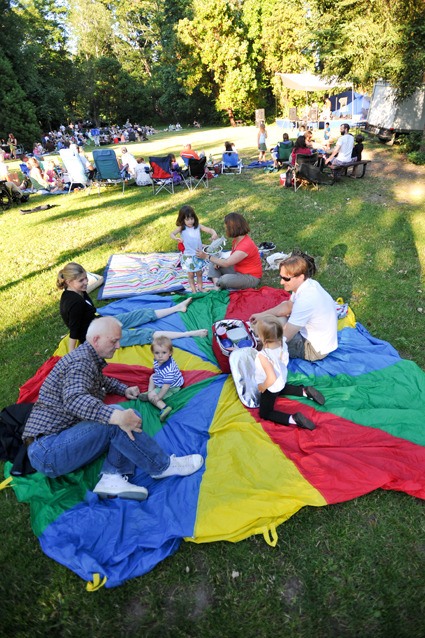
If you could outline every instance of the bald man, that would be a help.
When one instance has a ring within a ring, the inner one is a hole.
[[[181,153],[181,157],[184,159],[194,159],[199,160],[200,158],[199,154],[194,150],[192,148],[191,144],[186,144],[183,148],[183,149]]]
[[[134,409],[122,409],[118,406],[105,405],[103,401],[107,393],[119,394],[129,399],[137,399],[140,389],[136,386],[129,387],[115,379],[103,375],[102,370],[107,365],[105,359],[109,359],[120,346],[121,323],[113,317],[102,317],[94,320],[89,326],[85,342],[79,347],[60,359],[43,383],[36,403],[26,424],[23,436],[32,466],[38,471],[52,478],[74,471],[91,462],[106,452],[106,457],[101,472],[102,476],[93,491],[101,497],[117,497],[140,500],[147,499],[148,493],[145,488],[128,482],[127,477],[133,474],[136,466],[142,469],[156,479],[176,475],[185,476],[195,472],[203,465],[203,458],[198,454],[179,457],[165,453],[156,442],[142,431],[142,419]]]

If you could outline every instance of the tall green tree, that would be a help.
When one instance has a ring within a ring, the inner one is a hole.
[[[181,44],[179,68],[180,77],[189,94],[198,89],[213,101],[218,112],[223,112],[230,108],[239,116],[251,117],[257,104],[259,85],[255,66],[252,59],[252,42],[248,35],[248,29],[243,19],[242,3],[235,0],[213,0],[209,4],[199,0],[193,0],[193,17],[180,20],[178,27],[179,40]]]

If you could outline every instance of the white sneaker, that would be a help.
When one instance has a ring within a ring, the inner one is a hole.
[[[170,456],[170,466],[160,474],[156,475],[150,475],[155,479],[160,479],[172,476],[185,476],[193,474],[202,467],[204,460],[202,456],[198,454],[189,455],[180,457],[173,455]]]
[[[104,473],[99,481],[93,490],[100,498],[111,498],[118,497],[126,499],[132,499],[141,501],[146,499],[148,496],[148,492],[146,488],[129,483],[127,477],[117,474],[110,474]]]

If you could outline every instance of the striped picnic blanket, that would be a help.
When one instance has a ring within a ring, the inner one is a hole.
[[[187,275],[181,268],[180,263],[181,254],[176,252],[164,253],[131,253],[115,254],[111,256],[106,267],[104,275],[105,282],[98,295],[98,300],[124,298],[144,294],[168,292],[190,290]],[[204,285],[206,289],[212,289],[213,285],[208,281],[205,272],[204,277]]]

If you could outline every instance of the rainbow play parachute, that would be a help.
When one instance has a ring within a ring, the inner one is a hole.
[[[126,402],[142,412],[144,428],[166,450],[177,455],[199,452],[205,456],[205,466],[193,476],[155,481],[140,471],[132,480],[149,488],[149,498],[144,503],[119,499],[101,501],[92,492],[102,460],[54,481],[38,473],[11,481],[17,500],[30,503],[32,527],[44,552],[88,581],[88,588],[117,586],[128,579],[143,574],[177,550],[182,539],[199,543],[222,540],[235,542],[260,532],[271,546],[277,543],[277,527],[305,505],[319,506],[346,501],[380,488],[403,491],[418,498],[425,498],[425,374],[413,362],[402,360],[391,345],[372,337],[361,325],[340,326],[338,350],[319,363],[291,360],[289,382],[315,385],[327,398],[322,408],[306,400],[278,399],[285,411],[301,411],[317,424],[313,432],[260,420],[257,409],[246,409],[237,397],[232,377],[221,373],[216,364],[209,339],[181,339],[175,342],[174,356],[184,375],[185,387],[168,401],[174,410],[166,423],[160,424],[157,410],[148,403]],[[248,319],[251,313],[269,308],[285,298],[285,292],[269,288],[238,292],[216,292],[196,295],[186,314],[174,315],[153,324],[159,329],[183,330],[206,327],[223,318]],[[104,372],[146,390],[152,364],[149,346],[120,349]],[[100,311],[110,315],[144,306],[158,308],[172,305],[183,298],[151,295],[114,302]],[[63,342],[56,353],[21,390],[20,401],[35,401],[41,383],[58,358],[67,352]]]

